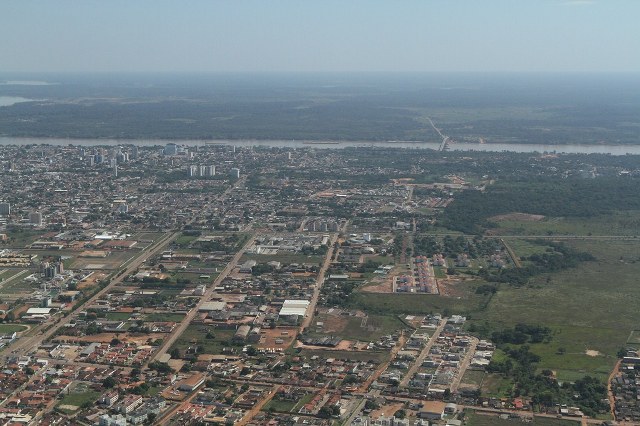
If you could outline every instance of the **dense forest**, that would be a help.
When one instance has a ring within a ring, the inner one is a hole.
[[[0,97],[20,97],[33,100],[0,107],[0,136],[25,137],[168,139],[290,139],[374,141],[401,140],[438,142],[442,139],[427,120],[431,117],[445,133],[458,141],[477,142],[481,138],[489,142],[556,144],[638,144],[637,124],[640,84],[633,78],[594,76],[562,76],[442,74],[410,75],[403,74],[215,75],[112,75],[50,74],[30,77],[53,83],[46,85],[0,85]],[[0,80],[25,80],[23,75],[3,75]]]
[[[458,195],[454,202],[450,204],[440,223],[450,229],[470,233],[481,233],[491,225],[490,218],[497,215],[514,212],[518,212],[556,217],[590,217],[618,210],[640,209],[640,192],[638,188],[640,180],[626,177],[603,177],[592,179],[569,178],[563,179],[532,176],[525,180],[508,182],[500,182],[489,187],[485,192],[477,191],[466,191]]]

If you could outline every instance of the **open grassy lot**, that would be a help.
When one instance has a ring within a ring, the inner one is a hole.
[[[487,396],[495,397],[499,398],[508,397],[513,387],[513,382],[509,379],[504,377],[500,374],[495,374],[491,373],[486,375],[483,379],[481,386],[482,395]]]
[[[519,419],[501,419],[495,415],[489,415],[483,414],[470,410],[465,410],[466,420],[466,426],[506,426],[521,425],[524,423]],[[579,419],[573,420],[558,419],[538,416],[535,416],[532,422],[525,424],[530,424],[542,426],[575,426],[579,424]]]
[[[223,348],[231,346],[231,341],[236,330],[224,330],[190,324],[183,334],[177,339],[171,349],[177,348],[180,350],[186,350],[188,347],[197,345],[202,347],[205,354],[221,354]],[[214,337],[212,338],[207,338],[206,335],[208,330],[210,330]]]
[[[15,248],[23,248],[28,245],[38,240],[45,231],[39,230],[18,229],[7,233],[8,247]]]
[[[184,319],[185,315],[181,314],[177,314],[155,313],[151,313],[144,316],[145,321],[154,322],[180,322]]]
[[[376,315],[369,315],[366,319],[362,317],[342,316],[323,314],[317,317],[316,321],[324,322],[323,332],[318,334],[334,335],[348,340],[369,341],[367,342],[375,341],[384,335],[391,334],[407,326],[394,316]]]
[[[101,393],[86,389],[80,385],[70,393],[65,395],[58,405],[60,407],[67,405],[81,407],[84,405],[93,404],[99,397]],[[67,410],[63,409],[65,408],[57,408],[64,412],[68,412],[72,413],[75,411]]]
[[[640,235],[640,211],[624,211],[592,218],[545,218],[540,221],[512,220],[502,220],[495,223],[499,226],[491,231],[501,235]]]
[[[526,239],[508,239],[507,243],[518,257],[522,259],[526,257],[530,256],[534,254],[540,254],[544,253],[549,246],[542,244],[538,244]]]
[[[125,321],[129,319],[131,315],[132,314],[121,312],[109,312],[107,313],[106,314],[106,319],[112,321]]]
[[[408,314],[444,313],[457,314],[468,314],[481,310],[491,296],[474,294],[478,282],[459,283],[460,297],[443,297],[438,295],[420,294],[355,293],[350,296],[349,302],[351,306],[359,308],[371,313],[391,314],[395,315]]]
[[[5,295],[28,294],[39,287],[38,285],[24,279],[30,275],[31,275],[31,271],[27,270],[10,270],[11,275],[6,274],[3,276],[4,280],[0,284],[0,294]]]
[[[640,288],[637,284],[640,273],[640,242],[616,240],[606,241],[580,241],[565,242],[575,249],[592,253],[598,261],[582,263],[576,268],[552,274],[544,274],[533,279],[531,285],[523,288],[503,286],[490,302],[486,310],[474,317],[501,326],[512,326],[518,322],[547,325],[553,329],[552,343],[532,345],[532,350],[542,356],[541,367],[557,370],[561,380],[570,380],[585,373],[594,374],[604,378],[615,362],[615,354],[620,347],[624,346],[631,332],[640,322]],[[602,354],[591,358],[585,354],[586,349],[597,351]],[[566,352],[563,356],[556,353],[561,346]]]
[[[312,255],[295,254],[290,254],[261,255],[257,254],[247,254],[243,255],[241,262],[248,260],[254,260],[260,263],[266,263],[272,261],[276,261],[285,264],[297,263],[300,264],[304,263],[311,264],[320,264],[324,260],[324,256]]]
[[[274,398],[267,403],[262,409],[264,411],[268,411],[273,410],[277,412],[291,412],[292,410],[298,403],[297,401],[286,400],[282,400]]]
[[[475,370],[467,369],[462,379],[461,383],[472,385],[480,386],[482,383],[487,373],[483,371],[479,370]]]
[[[0,335],[3,334],[8,333],[19,332],[27,330],[28,328],[27,326],[16,324],[0,324]]]
[[[358,351],[322,350],[310,350],[304,349],[299,352],[306,357],[317,356],[324,359],[332,358],[337,359],[343,359],[363,361],[371,361],[381,363],[387,361],[389,358],[389,352]]]
[[[609,373],[616,361],[615,353],[628,334],[623,330],[589,327],[553,326],[552,328],[554,337],[550,343],[530,344],[532,352],[540,356],[542,360],[537,367],[541,369],[551,369],[555,371],[559,380],[564,381],[572,381],[586,374],[597,376],[602,380],[606,380]],[[588,355],[586,350],[599,352]]]
[[[86,269],[94,265],[104,265],[100,269],[104,269],[111,270],[120,268],[124,263],[139,255],[141,251],[135,250],[123,250],[121,251],[112,251],[111,254],[103,258],[86,258],[78,257],[73,259],[70,263],[69,267],[72,269]]]
[[[180,247],[181,247],[185,248],[189,246],[189,244],[196,240],[199,237],[191,235],[186,235],[182,234],[175,240],[174,244]]]
[[[190,286],[196,286],[202,284],[208,285],[212,283],[218,275],[218,273],[204,273],[202,274],[196,273],[180,272],[176,272],[171,275],[173,279],[180,280],[186,280],[190,281]],[[207,276],[210,278],[201,278]],[[207,267],[212,267],[211,265]]]

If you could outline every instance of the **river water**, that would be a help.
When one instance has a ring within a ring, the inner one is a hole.
[[[54,138],[30,138],[0,137],[0,145],[25,145],[40,144],[60,146],[66,145],[85,146],[114,146],[121,145],[162,146],[168,143],[175,143],[188,146],[219,145],[229,145],[238,147],[252,146],[295,148],[338,149],[350,147],[387,147],[437,150],[440,144],[435,142],[397,141],[309,141],[287,140],[176,140],[150,139],[76,139]],[[521,152],[519,153],[536,152],[574,153],[589,154],[596,153],[600,154],[623,155],[629,154],[640,155],[640,145],[586,145],[570,144],[564,145],[526,144],[500,144],[461,143],[455,142],[447,147],[451,151]]]

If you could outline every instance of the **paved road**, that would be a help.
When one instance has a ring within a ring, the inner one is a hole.
[[[168,351],[175,342],[186,329],[198,313],[199,310],[203,303],[208,302],[215,290],[215,288],[231,273],[246,250],[253,244],[254,240],[255,234],[251,234],[247,242],[234,256],[225,268],[208,288],[198,302],[195,307],[191,309],[181,322],[164,340],[160,348],[150,360],[151,361],[155,361],[157,360]]]
[[[266,396],[259,401],[256,405],[246,412],[240,421],[235,424],[240,426],[244,426],[248,424],[260,411],[275,395],[277,391],[280,387],[280,385],[274,385]]]
[[[435,343],[440,334],[444,328],[446,324],[446,319],[442,319],[440,323],[434,332],[425,346],[420,353],[411,367],[407,372],[400,384],[400,387],[406,387],[413,376],[420,367],[427,356],[431,348]]]
[[[364,407],[366,403],[366,399],[362,398],[357,404],[351,414],[341,425],[350,426],[355,419],[357,417]]]
[[[469,346],[461,363],[460,363],[453,381],[450,387],[452,393],[456,392],[461,383],[462,379],[472,360],[479,340],[475,337],[471,336],[472,342],[470,346]]]
[[[330,265],[333,257],[335,243],[339,233],[334,233],[331,238],[328,247],[329,247],[323,264],[317,276],[313,295],[308,309],[307,310],[307,315],[302,322],[300,329],[300,332],[310,325],[314,317],[315,310],[322,286],[323,285],[326,272]]]
[[[396,345],[392,348],[389,359],[384,363],[382,363],[368,379],[359,387],[358,392],[366,392],[372,383],[379,378],[382,373],[386,370],[391,362],[402,348],[408,339],[403,330],[399,339]]]
[[[132,273],[150,257],[161,251],[164,247],[175,239],[179,234],[179,232],[176,232],[164,235],[161,239],[143,250],[138,257],[133,260],[126,269],[122,270],[115,278],[111,278],[109,284],[86,301],[81,305],[75,308],[74,311],[65,317],[59,318],[52,327],[42,333],[37,333],[31,336],[19,339],[5,349],[2,354],[5,358],[9,356],[22,356],[27,352],[36,348],[44,341],[45,341],[55,334],[57,330],[69,323],[75,318],[75,313],[85,309],[108,292],[115,286],[122,282],[128,275]],[[47,323],[42,326],[47,326]]]

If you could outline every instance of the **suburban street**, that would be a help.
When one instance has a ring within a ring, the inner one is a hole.
[[[189,325],[198,313],[200,306],[209,300],[215,289],[233,270],[237,266],[238,262],[244,253],[253,243],[254,234],[250,234],[248,239],[244,246],[238,250],[234,256],[229,262],[225,268],[218,276],[213,283],[209,285],[205,293],[200,299],[194,308],[191,309],[180,323],[170,334],[163,342],[161,346],[156,352],[149,362],[159,360],[171,347]]]

